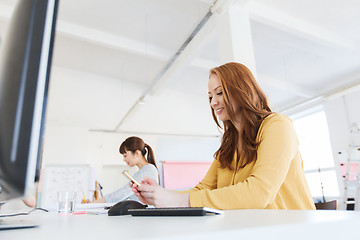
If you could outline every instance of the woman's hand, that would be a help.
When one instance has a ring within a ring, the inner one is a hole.
[[[88,199],[84,200],[86,199],[82,199],[81,201],[81,205],[82,204],[90,203],[91,201]]]
[[[26,206],[34,208],[36,205],[36,200],[35,196],[31,195],[28,196],[22,200]]]
[[[190,207],[189,198],[189,193],[178,193],[174,191],[167,190],[159,186],[154,179],[148,178],[144,178],[141,182],[141,186],[137,186],[135,183],[130,184],[134,193],[139,199],[143,203],[148,205],[152,205],[156,207]]]
[[[105,197],[102,197],[96,200],[91,201],[88,199],[84,200],[83,198],[81,202],[82,204],[93,203],[106,203],[106,201]]]

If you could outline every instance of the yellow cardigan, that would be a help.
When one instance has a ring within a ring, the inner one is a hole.
[[[221,167],[218,159],[214,160],[205,177],[198,185],[188,191],[190,194],[190,203],[191,207],[209,207],[219,209],[315,209],[314,203],[304,174],[297,136],[290,119],[283,115],[279,114],[271,114],[263,120],[255,140],[260,141],[257,152],[257,160],[241,168],[236,169],[236,163],[235,156],[232,165],[233,170]]]

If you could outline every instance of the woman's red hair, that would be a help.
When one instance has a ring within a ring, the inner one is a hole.
[[[225,105],[230,119],[223,122],[224,132],[222,139],[220,148],[215,152],[214,157],[218,157],[222,169],[226,167],[230,169],[235,153],[237,153],[237,160],[242,168],[249,163],[256,160],[257,156],[257,146],[260,144],[256,140],[257,133],[261,123],[265,117],[272,113],[265,95],[254,78],[251,72],[247,67],[240,63],[230,62],[210,70],[210,75],[214,74],[220,79]],[[239,120],[241,118],[241,133],[235,127],[234,122]],[[220,125],[213,109],[211,108],[213,118],[218,126],[222,128]],[[239,153],[237,151],[239,144],[239,135],[241,140]]]

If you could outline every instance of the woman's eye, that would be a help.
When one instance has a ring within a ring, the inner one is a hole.
[[[224,92],[221,92],[217,93],[217,95],[222,95],[223,93]]]
[[[212,99],[212,97],[209,97],[209,101],[213,100]]]

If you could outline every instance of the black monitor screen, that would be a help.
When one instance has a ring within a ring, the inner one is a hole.
[[[55,24],[58,0],[19,0],[15,8],[1,48],[0,69],[0,202],[9,199],[19,197],[25,194],[27,190],[34,185],[40,166],[42,139],[49,77],[55,28]]]

